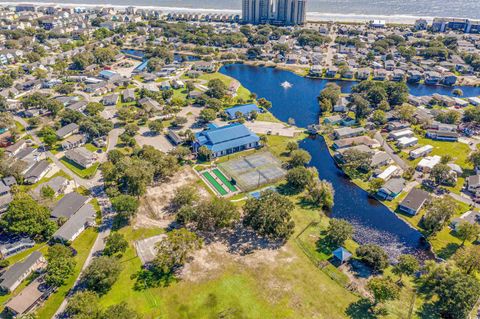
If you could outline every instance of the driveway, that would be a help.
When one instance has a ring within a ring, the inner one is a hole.
[[[382,135],[377,130],[374,137],[380,144],[384,149],[387,154],[394,160],[396,164],[402,168],[404,170],[405,170],[409,167],[402,158],[395,154],[394,150],[392,149],[384,139]]]

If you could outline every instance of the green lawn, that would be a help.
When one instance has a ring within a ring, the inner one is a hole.
[[[227,192],[213,177],[209,172],[206,172],[202,173],[202,175],[218,192],[219,194],[223,196],[227,194]]]
[[[230,191],[234,192],[237,190],[235,186],[230,183],[230,182],[225,176],[219,169],[214,169],[213,172],[224,184],[225,185],[229,188]]]
[[[71,161],[65,157],[62,157],[60,160],[64,165],[77,175],[81,177],[82,178],[92,178],[95,174],[100,164],[101,163],[94,163],[91,167],[87,168],[86,169],[81,167],[75,163]]]
[[[75,256],[76,264],[74,274],[67,280],[67,284],[57,289],[55,293],[51,295],[37,312],[37,317],[40,319],[44,319],[51,318],[65,298],[80,272],[89,252],[95,241],[98,234],[96,229],[90,228],[82,233],[72,244],[72,247],[79,253]]]

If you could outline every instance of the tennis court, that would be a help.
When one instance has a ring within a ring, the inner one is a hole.
[[[223,196],[227,194],[227,192],[215,179],[209,172],[206,172],[202,173],[202,175],[215,189],[221,196]]]
[[[286,173],[282,167],[281,162],[277,159],[269,152],[262,152],[238,158],[219,164],[219,166],[225,174],[235,180],[237,186],[246,191],[255,189],[260,187],[263,185],[276,182],[284,177]]]
[[[221,180],[223,184],[227,186],[228,189],[232,192],[238,191],[237,190],[236,188],[226,177],[219,169],[215,168],[214,170],[213,168],[213,173]]]

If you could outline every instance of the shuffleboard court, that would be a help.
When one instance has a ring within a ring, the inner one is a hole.
[[[227,194],[227,192],[215,179],[209,172],[205,172],[202,174],[207,181],[214,187],[221,196],[223,196]]]
[[[235,192],[237,190],[236,188],[226,177],[219,169],[215,168],[214,170],[213,168],[213,173],[222,181],[224,185],[226,185],[231,192]]]

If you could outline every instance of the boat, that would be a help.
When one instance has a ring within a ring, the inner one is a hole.
[[[292,86],[292,84],[287,81],[283,81],[285,82],[281,83],[281,86],[285,89],[291,88]]]

